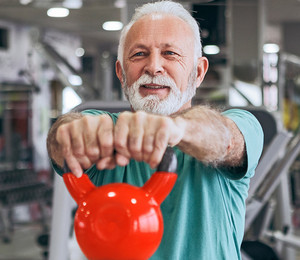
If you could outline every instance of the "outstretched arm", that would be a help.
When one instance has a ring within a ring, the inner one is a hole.
[[[178,145],[181,150],[191,155],[201,161],[210,165],[217,166],[240,167],[245,163],[246,157],[246,151],[244,138],[237,126],[232,120],[222,115],[218,112],[205,106],[197,106],[174,116],[174,120],[184,129],[184,135]]]
[[[47,143],[49,155],[56,164],[62,168],[64,158],[73,172],[77,176],[81,175],[83,171],[95,163],[99,169],[112,168],[118,165],[123,166],[129,163],[130,158],[139,161],[144,161],[154,168],[158,165],[167,146],[177,146],[184,152],[207,164],[215,166],[240,167],[244,165],[246,156],[245,144],[243,136],[233,121],[216,111],[204,106],[197,106],[170,117],[151,114],[142,111],[134,112],[124,112],[120,114],[114,127],[111,117],[105,114],[95,116],[72,113],[63,116],[57,120],[49,132]]]
[[[114,134],[114,143],[117,154],[116,161],[120,166],[122,162],[118,160],[119,155],[131,159],[142,160],[150,164],[151,167],[156,167],[160,161],[167,145],[175,146],[176,145],[184,152],[207,164],[215,166],[231,167],[243,167],[246,160],[246,152],[244,138],[238,128],[232,120],[205,106],[197,106],[170,117],[148,114],[144,112],[138,112],[134,113],[126,112],[121,114],[115,127]]]

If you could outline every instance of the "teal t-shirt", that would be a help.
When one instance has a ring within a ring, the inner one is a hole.
[[[244,233],[245,203],[248,193],[249,182],[254,173],[263,148],[263,134],[261,126],[253,115],[246,111],[238,109],[231,109],[222,113],[234,121],[242,133],[246,144],[248,165],[246,172],[234,173],[221,169],[206,166],[196,159],[184,153],[179,148],[174,147],[178,162],[178,178],[174,187],[169,195],[161,205],[164,222],[164,233],[160,246],[150,260],[228,260],[241,259],[240,248]],[[106,170],[100,171],[93,167],[87,171],[90,178],[96,186],[116,182],[125,182],[137,186],[142,186],[154,172],[146,163],[131,160],[127,167],[117,167],[112,170]],[[86,110],[83,114],[98,114],[107,112],[92,110]],[[119,114],[109,114],[116,123]]]

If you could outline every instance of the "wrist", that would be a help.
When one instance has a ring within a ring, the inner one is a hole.
[[[183,142],[186,137],[187,124],[187,120],[180,116],[177,116],[173,118],[172,117],[176,130],[177,128],[179,132],[180,130],[180,134],[177,135],[181,137],[180,138],[175,144],[169,144],[173,146],[178,144],[182,142]]]

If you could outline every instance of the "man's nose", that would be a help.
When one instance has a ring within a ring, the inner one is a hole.
[[[153,76],[164,74],[164,61],[162,56],[161,58],[161,55],[157,53],[154,53],[150,55],[149,54],[148,59],[146,65],[144,68],[145,72],[144,70],[145,73],[150,75]]]

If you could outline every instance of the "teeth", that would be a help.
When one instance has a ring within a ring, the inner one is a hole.
[[[166,87],[162,86],[153,86],[143,85],[143,87],[153,89],[162,89]]]

